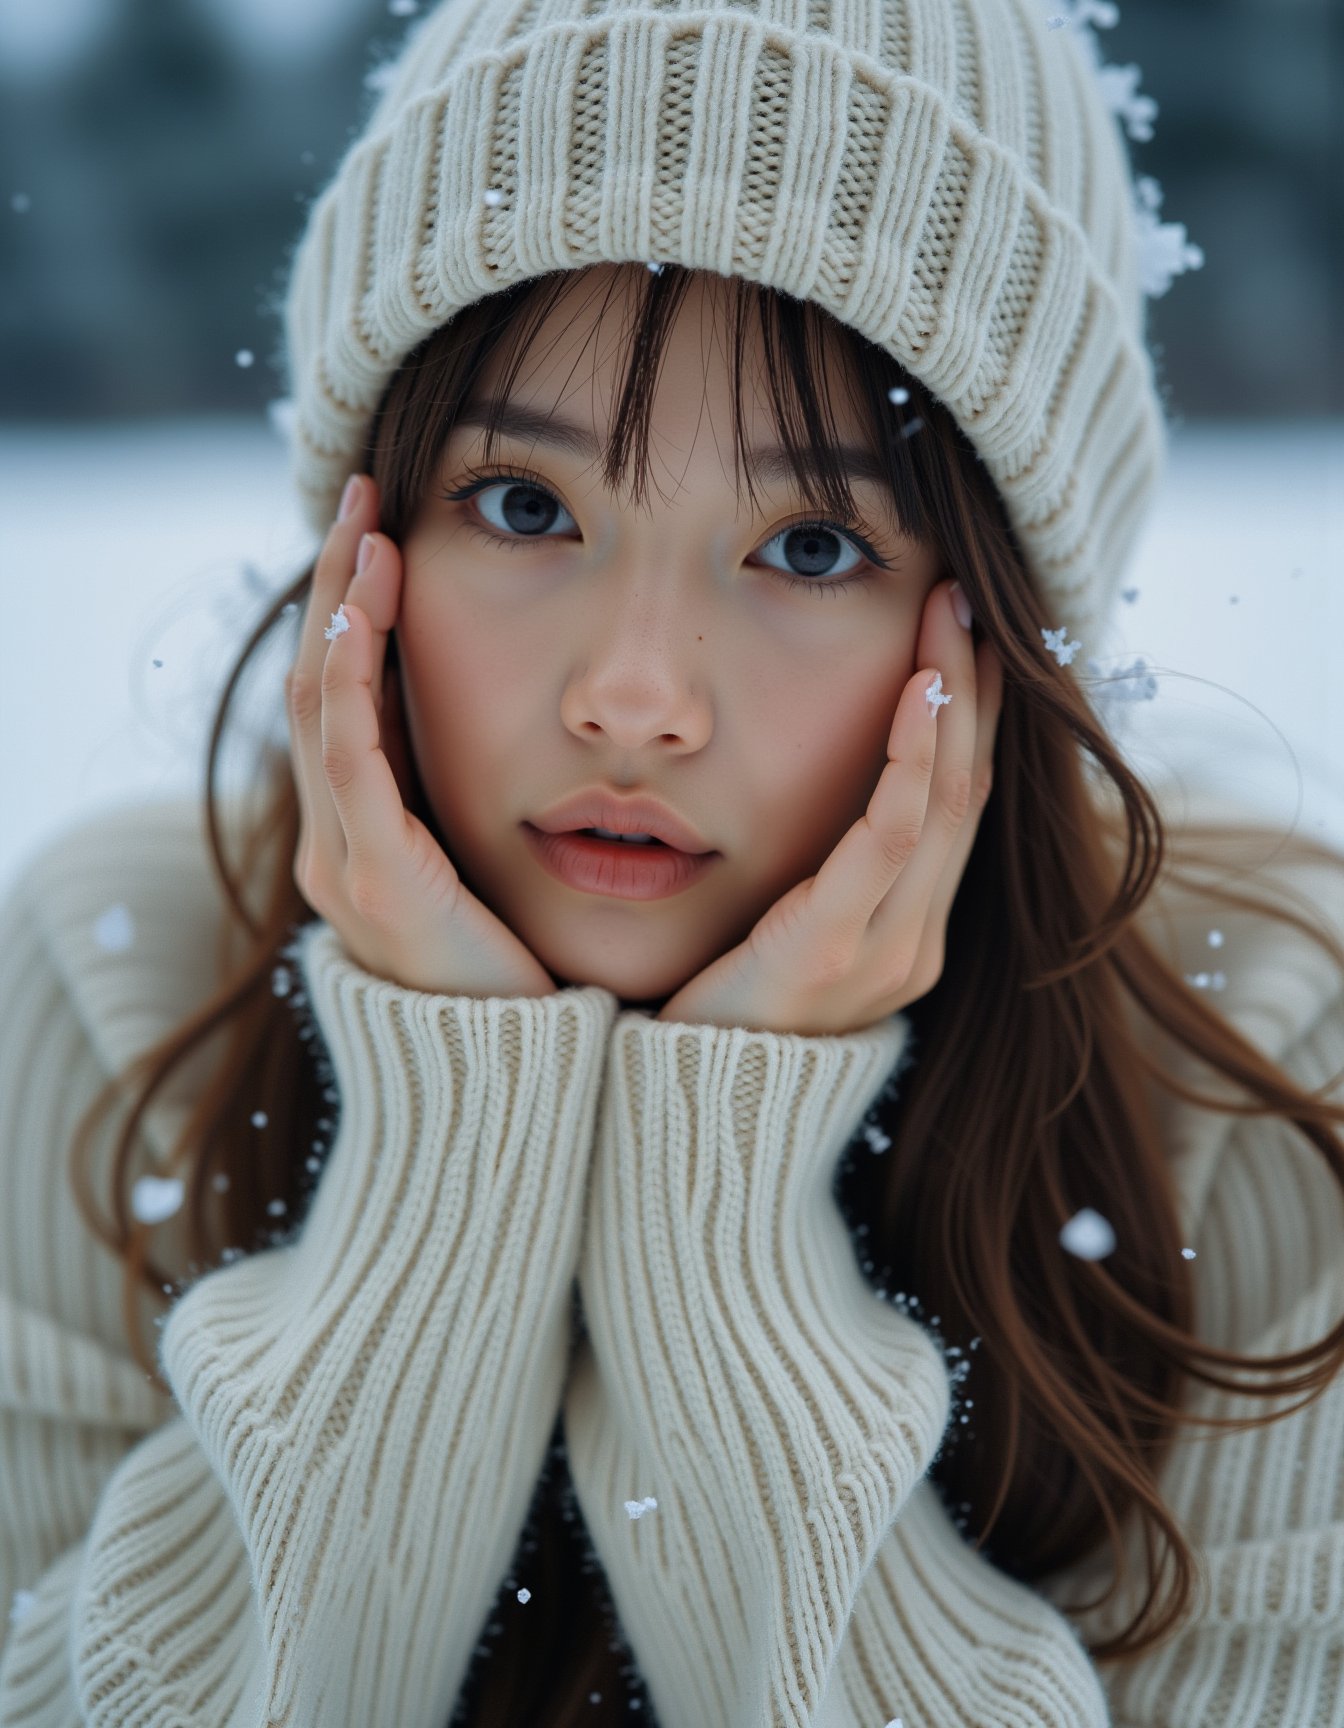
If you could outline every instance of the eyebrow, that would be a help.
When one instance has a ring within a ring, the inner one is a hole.
[[[493,414],[499,430],[504,436],[527,439],[596,463],[603,456],[603,442],[590,427],[509,401],[482,400],[467,404],[457,418],[454,427],[485,429],[488,415]],[[766,484],[787,483],[795,478],[795,468],[783,446],[774,445],[751,448],[745,455],[752,478]],[[844,444],[836,446],[836,456],[850,480],[886,486],[887,472],[866,447]],[[809,461],[804,450],[804,466],[810,474],[816,474],[816,463]]]

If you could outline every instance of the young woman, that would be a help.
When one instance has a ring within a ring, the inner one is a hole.
[[[883,9],[447,4],[418,24],[366,127],[310,216],[286,302],[296,479],[323,544],[245,644],[219,701],[202,810],[171,804],[98,815],[33,859],[1,913],[0,1568],[14,1604],[0,1657],[0,1723],[419,1728],[656,1721],[666,1728],[1228,1728],[1344,1725],[1344,1255],[1341,1251],[1344,882],[1336,853],[1224,819],[1173,826],[1107,736],[1073,660],[1108,609],[1161,465],[1162,415],[1142,334],[1141,221],[1080,8],[1061,19],[1021,0],[909,0]],[[214,797],[216,754],[245,665],[301,605],[285,690],[290,746],[259,764],[257,802]],[[1228,885],[1274,864],[1268,894]]]

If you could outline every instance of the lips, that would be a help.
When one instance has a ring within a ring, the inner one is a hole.
[[[585,829],[600,828],[620,834],[648,834],[671,849],[693,856],[711,855],[715,852],[694,828],[668,807],[650,798],[625,799],[616,797],[604,788],[593,788],[578,794],[531,820],[528,825],[546,834],[578,833]],[[642,850],[636,844],[625,847],[633,853]]]

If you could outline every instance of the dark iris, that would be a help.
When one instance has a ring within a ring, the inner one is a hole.
[[[557,502],[540,489],[525,483],[509,485],[503,495],[502,509],[509,526],[516,531],[525,533],[546,531],[552,525],[559,510]],[[515,513],[509,502],[521,493],[529,502]]]
[[[835,533],[819,526],[803,526],[788,531],[785,537],[785,556],[803,559],[799,573],[809,575],[826,575],[836,563],[839,538]]]

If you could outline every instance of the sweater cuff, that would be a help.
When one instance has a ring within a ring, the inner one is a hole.
[[[903,1067],[912,1023],[898,1012],[870,1027],[848,1034],[811,1036],[658,1020],[634,1010],[616,1015],[604,1118],[614,1143],[610,1155],[628,1161],[631,1176],[647,1169],[650,1158],[668,1162],[667,1176],[688,1186],[726,1167],[756,1203],[793,1209],[813,1205],[830,1191],[841,1154],[862,1117],[887,1082]]]
[[[202,1421],[216,1364],[193,1323],[205,1301],[215,1339],[248,1340],[248,1415],[311,1438],[338,1416],[332,1404],[370,1376],[371,1352],[398,1358],[409,1340],[380,1336],[375,1316],[399,1309],[409,1280],[429,1289],[440,1266],[435,1306],[445,1315],[470,1296],[517,1317],[523,1336],[553,1310],[576,1267],[584,1183],[606,1047],[618,999],[596,986],[537,997],[481,998],[416,991],[379,978],[352,961],[333,927],[323,921],[305,928],[298,944],[303,975],[341,1097],[339,1126],[297,1239],[204,1275],[177,1302],[161,1334],[160,1355],[177,1393]],[[432,1331],[419,1345],[435,1357],[448,1343]],[[321,1360],[321,1385],[309,1385],[304,1367]]]
[[[613,1056],[598,1118],[588,1224],[580,1266],[580,1292],[594,1345],[606,1371],[621,1372],[659,1340],[660,1374],[632,1375],[617,1397],[658,1386],[669,1406],[628,1411],[635,1424],[673,1418],[673,1407],[704,1398],[701,1349],[712,1331],[745,1374],[751,1362],[772,1362],[832,1430],[839,1457],[866,1459],[875,1431],[895,1441],[902,1496],[934,1455],[949,1415],[950,1389],[943,1357],[922,1327],[894,1310],[867,1284],[832,1190],[840,1154],[906,1048],[911,1023],[901,1014],[855,1034],[816,1037],[680,1024],[622,1014],[613,1035]]]

